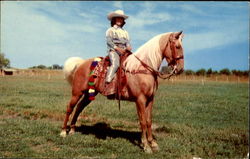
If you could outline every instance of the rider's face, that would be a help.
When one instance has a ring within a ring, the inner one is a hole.
[[[122,25],[124,22],[124,18],[120,17],[116,17],[115,19],[116,23],[116,25],[121,26],[122,26]]]

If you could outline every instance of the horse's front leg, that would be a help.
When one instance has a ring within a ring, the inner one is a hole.
[[[149,104],[146,107],[146,114],[147,130],[147,134],[148,132],[147,137],[148,141],[151,147],[154,152],[159,151],[159,147],[157,143],[153,138],[152,131],[152,113],[153,103],[154,99],[152,98],[148,100],[150,101],[146,102]]]
[[[152,153],[152,150],[150,146],[149,145],[147,137],[147,129],[146,112],[146,98],[143,96],[142,96],[138,98],[136,102],[137,110],[138,115],[140,123],[142,134],[141,138],[142,146],[145,152],[148,153]]]

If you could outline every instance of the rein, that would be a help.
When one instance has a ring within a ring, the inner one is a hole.
[[[170,48],[172,53],[172,58],[168,65],[168,66],[173,64],[174,68],[170,74],[164,74],[156,70],[148,65],[135,55],[133,54],[137,59],[137,60],[141,62],[142,66],[143,66],[153,74],[153,75],[163,79],[170,79],[171,76],[174,75],[175,71],[177,68],[177,61],[184,58],[184,56],[183,55],[179,56],[177,56],[176,46],[172,39],[173,39],[173,35],[172,33],[170,40],[169,39],[170,44]],[[164,50],[168,49],[167,48],[167,44],[165,48]]]
[[[170,79],[171,76],[174,75],[174,71],[175,71],[177,67],[175,65],[173,71],[169,74],[167,74],[167,75],[160,72],[156,70],[148,65],[135,55],[134,55],[137,59],[137,60],[141,62],[142,66],[143,66],[153,74],[153,75],[163,79]]]

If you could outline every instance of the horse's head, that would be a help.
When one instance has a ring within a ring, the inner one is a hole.
[[[183,35],[182,31],[178,32],[176,32],[169,34],[164,35],[161,39],[161,50],[163,54],[163,56],[166,60],[168,63],[168,67],[169,65],[172,69],[174,74],[179,74],[183,72],[184,70],[184,53],[182,45],[182,41]]]

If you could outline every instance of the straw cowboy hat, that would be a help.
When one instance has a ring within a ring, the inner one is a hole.
[[[111,22],[112,18],[117,17],[121,17],[125,19],[126,19],[129,17],[123,13],[125,12],[121,10],[117,10],[113,12],[112,12],[107,15],[108,20],[110,20]]]

